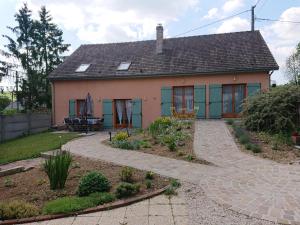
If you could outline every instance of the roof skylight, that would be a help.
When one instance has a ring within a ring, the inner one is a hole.
[[[121,71],[126,70],[128,70],[131,64],[131,62],[121,62],[117,69],[117,70]]]
[[[91,64],[82,64],[74,71],[77,72],[85,72],[88,68],[90,65]]]

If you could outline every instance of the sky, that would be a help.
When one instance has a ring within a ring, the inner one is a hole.
[[[217,33],[221,33],[250,30],[251,18],[250,12],[246,12],[215,24],[186,33],[185,32],[193,29],[250,9],[252,5],[257,4],[255,11],[256,17],[286,21],[300,21],[300,0],[186,0],[68,0],[0,0],[0,49],[5,49],[4,46],[7,42],[2,36],[2,34],[10,34],[6,27],[15,25],[14,19],[14,15],[25,1],[33,12],[33,16],[37,17],[39,8],[44,5],[49,10],[54,20],[64,32],[63,36],[66,43],[71,44],[69,55],[82,44],[95,43],[102,43],[132,41],[155,39],[155,28],[158,23],[164,24],[164,37],[174,37],[184,33],[182,36],[187,36]],[[256,20],[255,25],[255,29],[259,29],[266,41],[271,51],[280,67],[279,71],[274,72],[271,79],[276,81],[277,84],[282,84],[287,82],[284,66],[286,58],[294,51],[296,46],[300,41],[300,24],[269,21]]]

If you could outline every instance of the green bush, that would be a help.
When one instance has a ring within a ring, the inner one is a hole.
[[[79,197],[73,196],[71,197],[65,197],[56,199],[52,201],[46,202],[43,208],[43,214],[52,214],[67,213],[82,210],[87,208],[94,207],[97,205],[93,199],[94,198],[88,197]]]
[[[172,119],[169,117],[161,117],[155,120],[155,121],[151,123],[148,129],[149,133],[154,137],[155,137],[172,124]]]
[[[140,141],[136,140],[122,140],[118,141],[113,141],[112,144],[113,147],[122,149],[133,150],[139,150],[140,148]]]
[[[276,133],[284,132],[285,133],[289,133],[295,130],[297,122],[297,105],[300,98],[300,86],[286,85],[282,85],[272,89],[268,92],[255,95],[247,98],[243,106],[243,110],[242,115],[245,126],[250,130],[257,131],[262,131]]]
[[[149,189],[152,187],[152,181],[148,179],[146,179],[145,184],[146,184],[146,188]]]
[[[78,193],[79,196],[87,196],[92,193],[97,192],[104,192],[109,191],[109,190],[111,186],[109,180],[102,174],[98,172],[94,171],[92,171],[85,175],[80,181],[77,193]]]
[[[115,198],[114,194],[106,192],[94,192],[96,193],[91,193],[89,196],[96,205],[100,205],[111,202],[115,200]]]
[[[122,132],[118,132],[112,139],[112,141],[123,141],[128,139],[128,135],[127,132],[121,131]]]
[[[8,116],[12,116],[16,114],[17,112],[17,110],[15,109],[5,109],[2,111],[2,115]]]
[[[122,198],[132,196],[138,193],[140,189],[140,185],[138,184],[133,184],[124,182],[122,183],[121,183],[117,186],[116,191],[115,193],[117,198]]]
[[[171,151],[175,151],[177,147],[176,142],[174,141],[171,142],[167,144],[169,150]]]
[[[168,196],[177,195],[176,189],[173,187],[171,186],[167,188],[164,193],[166,193],[164,194]]]
[[[226,122],[228,125],[233,125],[234,124],[234,120],[232,119],[227,119]]]
[[[247,143],[245,146],[245,147],[247,150],[251,150],[252,148],[252,144],[251,143]]]
[[[68,152],[60,152],[56,155],[51,157],[45,161],[44,166],[45,171],[48,176],[50,183],[50,189],[54,190],[56,189],[60,189],[64,188],[69,172],[69,168],[71,164],[72,160],[72,155]]]
[[[242,136],[243,134],[244,136],[244,130],[239,126],[235,126],[233,127],[234,131],[235,137],[238,138]]]
[[[151,148],[151,143],[150,145],[149,141],[145,140],[141,141],[140,142],[140,147],[145,148]]]
[[[175,188],[179,188],[181,185],[182,184],[178,181],[180,180],[175,179],[171,179],[170,182],[171,186]]]
[[[189,161],[191,161],[195,159],[195,157],[194,156],[189,154],[189,156],[188,154],[185,158]]]
[[[133,169],[129,167],[125,167],[121,170],[120,175],[120,177],[121,181],[122,181],[130,183],[133,181]]]
[[[17,219],[31,217],[39,215],[39,211],[37,207],[29,203],[28,203],[21,201],[14,200],[14,201],[4,203],[0,203],[0,220],[3,219]]]
[[[245,134],[241,135],[239,138],[239,142],[242,144],[246,144],[250,142],[250,140],[249,136],[248,136]]]
[[[252,148],[253,153],[260,153],[261,151],[261,147],[259,145],[255,144],[254,145],[253,143]]]
[[[0,95],[0,112],[4,110],[9,104],[10,102],[10,98],[9,97],[4,95]]]
[[[145,177],[145,179],[152,180],[154,179],[154,173],[151,171],[147,171]]]

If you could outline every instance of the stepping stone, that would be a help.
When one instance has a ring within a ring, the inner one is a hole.
[[[62,152],[67,152],[64,150],[57,149],[55,150],[41,153],[40,156],[45,159],[49,159],[49,158],[58,154],[59,154],[60,150]]]
[[[15,167],[14,167],[3,170],[0,171],[0,177],[11,175],[22,172],[26,169],[22,166],[17,166]]]

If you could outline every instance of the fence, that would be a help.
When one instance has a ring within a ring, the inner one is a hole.
[[[37,133],[49,129],[51,125],[51,114],[49,113],[26,113],[22,114],[18,114],[10,116],[8,116],[0,115],[0,142],[1,142],[15,138],[27,134]]]

